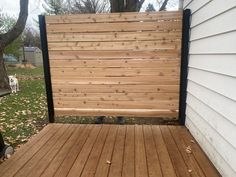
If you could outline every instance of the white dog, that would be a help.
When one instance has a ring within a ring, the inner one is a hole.
[[[16,75],[12,76],[14,75],[10,75],[9,77],[8,75],[9,81],[9,83],[11,90],[12,93],[17,93],[15,92],[19,91],[19,87],[18,78],[17,80]]]

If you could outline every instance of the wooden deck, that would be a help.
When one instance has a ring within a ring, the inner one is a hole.
[[[11,93],[11,91],[6,89],[1,89],[0,87],[0,97],[7,95]]]
[[[178,126],[138,125],[84,125],[62,124],[50,124],[21,148],[8,160],[0,165],[0,169],[1,177],[25,177],[29,176],[54,177],[110,177],[187,177],[216,177],[220,176],[216,170],[192,137],[185,127]]]

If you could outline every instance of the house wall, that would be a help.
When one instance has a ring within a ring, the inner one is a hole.
[[[236,177],[236,19],[236,0],[184,0],[184,9],[188,8],[192,10],[189,61],[188,85],[187,92],[186,125],[209,157],[220,173],[225,177]]]

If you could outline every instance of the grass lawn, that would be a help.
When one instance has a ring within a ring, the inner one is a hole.
[[[17,94],[11,94],[4,97],[0,99],[0,129],[4,137],[5,141],[15,147],[21,144],[26,142],[32,135],[36,133],[40,130],[46,125],[48,121],[45,89],[43,75],[43,69],[42,67],[31,69],[23,69],[11,67],[8,67],[8,75],[12,75],[16,74],[19,80],[20,90]],[[126,117],[125,120],[126,124],[174,124],[178,121],[176,119],[162,118],[157,119],[155,118],[151,119],[141,118],[136,119],[131,117]],[[95,123],[95,117],[64,116],[62,117],[58,117],[54,120],[59,123]],[[116,117],[108,117],[105,119],[105,123],[113,124],[116,123]]]
[[[44,83],[43,76],[43,68],[27,69],[19,69],[11,67],[8,67],[8,75],[12,75],[16,74],[19,79],[20,91],[16,94],[11,94],[1,98],[0,103],[0,128],[5,139],[6,143],[10,144],[15,147],[27,141],[29,137],[38,132],[44,126],[47,124],[47,115],[46,100]]]

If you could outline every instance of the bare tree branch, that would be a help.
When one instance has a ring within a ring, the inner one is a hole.
[[[138,12],[141,8],[145,0],[140,0],[138,4],[137,10]]]
[[[167,7],[168,0],[165,0],[162,4],[159,10],[160,11],[166,10],[166,5]]]
[[[28,0],[20,0],[20,10],[19,17],[16,23],[11,30],[4,34],[0,34],[0,51],[4,51],[2,50],[9,44],[15,40],[23,31],[25,27],[28,15]]]
[[[98,13],[107,12],[109,11],[108,4],[109,6],[109,1],[107,0],[75,0],[75,2],[72,9],[72,13]]]

